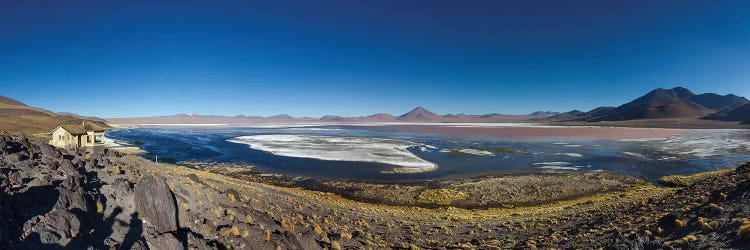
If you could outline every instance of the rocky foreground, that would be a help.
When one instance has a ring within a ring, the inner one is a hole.
[[[547,203],[509,206],[503,200],[524,202],[531,199],[507,198],[503,195],[487,196],[483,201],[470,193],[488,184],[483,179],[433,188],[428,185],[407,188],[403,196],[417,198],[391,204],[378,203],[394,199],[357,200],[359,196],[349,194],[351,199],[332,193],[264,183],[249,175],[230,169],[213,169],[209,171],[152,162],[137,156],[120,154],[114,151],[86,152],[61,151],[46,144],[23,137],[0,136],[0,249],[335,249],[496,249],[555,248],[664,249],[741,249],[750,247],[750,163],[732,170],[679,178],[664,178],[672,187],[656,187],[651,184],[607,177],[570,177],[577,181],[603,180],[613,186],[593,193],[586,191],[583,196],[555,195]],[[452,202],[463,202],[483,203],[482,209],[449,207]],[[524,181],[535,180],[541,183],[561,183],[558,176],[550,179],[524,177]],[[421,205],[420,195],[426,192],[431,195],[421,198],[443,206],[428,208]],[[520,190],[511,194],[529,196],[534,191]],[[387,196],[398,196],[400,191],[388,188]],[[541,186],[540,192],[554,192]],[[457,196],[456,189],[465,194]],[[368,198],[378,194],[366,193]]]

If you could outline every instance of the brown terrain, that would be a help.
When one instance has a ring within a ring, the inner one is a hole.
[[[502,177],[433,185],[394,185],[368,189],[361,197],[348,198],[339,194],[271,184],[259,180],[261,174],[249,172],[247,168],[216,166],[200,169],[155,163],[138,156],[120,154],[110,150],[85,152],[61,151],[46,144],[21,137],[2,136],[0,142],[2,147],[0,183],[0,249],[82,249],[86,248],[149,249],[449,249],[608,248],[613,249],[744,249],[750,241],[750,165],[745,164],[739,168],[685,177],[665,177],[663,183],[671,187],[660,187],[630,178],[599,175],[575,175]],[[376,197],[380,199],[369,200],[362,197]]]
[[[29,106],[16,100],[4,96],[0,96],[0,131],[20,133],[25,133],[31,135],[36,135],[40,133],[47,133],[59,125],[70,124],[80,124],[84,121],[87,121],[88,125],[104,128],[110,127],[101,120],[94,118],[85,118],[77,116],[60,114],[39,108]]]
[[[180,166],[153,162],[144,158],[107,149],[89,150],[65,150],[52,147],[42,138],[33,139],[20,135],[0,136],[0,249],[364,249],[534,249],[538,248],[595,249],[747,249],[750,242],[750,163],[737,168],[688,176],[666,176],[655,185],[639,178],[598,173],[512,175],[399,183],[331,181],[263,174],[248,166],[197,163]],[[637,131],[635,136],[668,136],[685,130],[600,128],[591,135],[617,139],[628,131]],[[58,114],[5,100],[3,104],[14,112],[30,109],[46,125],[62,119],[82,119]],[[11,134],[44,133],[48,128],[36,124],[29,126],[16,122]],[[572,127],[554,132],[581,135],[582,128]],[[8,115],[10,122],[28,118]],[[417,109],[420,117],[432,116]],[[446,127],[460,132],[465,127]]]

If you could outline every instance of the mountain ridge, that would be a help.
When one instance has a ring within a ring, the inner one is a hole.
[[[684,87],[675,87],[670,89],[656,88],[641,96],[619,106],[602,106],[586,111],[575,110],[567,112],[540,111],[531,113],[527,115],[510,115],[493,113],[473,115],[460,113],[441,115],[419,106],[399,116],[383,113],[354,117],[348,117],[333,115],[328,115],[318,118],[298,118],[287,115],[281,115],[266,117],[240,115],[235,117],[213,116],[198,116],[177,118],[173,116],[130,118],[111,118],[107,120],[113,123],[124,124],[175,123],[230,123],[228,124],[263,122],[453,122],[457,123],[468,122],[590,122],[677,119],[689,120],[726,120],[740,122],[750,120],[740,107],[747,105],[750,101],[744,97],[731,94],[702,93],[698,94]]]

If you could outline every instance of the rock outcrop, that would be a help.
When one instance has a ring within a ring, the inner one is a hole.
[[[135,186],[135,203],[138,213],[144,217],[146,223],[154,226],[158,233],[174,232],[178,230],[177,219],[177,209],[175,203],[175,198],[168,185],[163,177],[147,176],[142,179],[140,183]]]
[[[134,187],[134,196],[135,206],[138,213],[143,219],[147,228],[146,243],[150,249],[158,249],[173,250],[184,249],[182,242],[175,236],[179,228],[177,216],[178,209],[176,203],[175,197],[167,183],[165,177],[151,176],[147,176],[142,178],[140,182]]]

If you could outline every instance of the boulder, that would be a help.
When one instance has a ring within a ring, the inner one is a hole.
[[[81,188],[82,186],[82,182],[80,177],[72,176],[68,176],[61,184],[61,186],[69,190],[77,190]]]
[[[67,238],[72,238],[76,236],[80,233],[81,226],[81,222],[76,215],[69,211],[64,209],[55,209],[47,214],[42,222],[46,227],[51,229],[62,237]]]
[[[8,178],[11,184],[15,186],[17,186],[23,184],[21,175],[20,174],[18,171],[12,171],[8,176]]]
[[[6,140],[0,146],[2,146],[2,151],[6,154],[13,154],[24,150],[21,144],[15,141],[11,138],[6,138]]]
[[[142,240],[138,240],[133,243],[133,244],[130,248],[130,250],[148,250],[147,244]]]
[[[59,150],[48,144],[44,143],[39,143],[39,142],[35,144],[38,148],[40,153],[46,158],[54,159],[58,159],[63,156],[62,155]]]
[[[172,250],[180,250],[185,249],[182,244],[174,235],[170,233],[157,235],[152,238],[148,238],[146,241],[149,249]]]
[[[87,203],[84,194],[81,190],[75,190],[77,191],[70,190],[63,188],[58,187],[57,189],[59,193],[59,197],[54,207],[62,209],[79,209],[85,212],[88,211]]]
[[[62,172],[65,175],[70,176],[74,176],[76,177],[81,176],[81,175],[77,168],[68,160],[64,160],[61,165],[58,171]]]
[[[40,174],[39,173],[38,183],[41,185],[50,185],[52,180],[52,176],[48,174],[44,173]]]
[[[70,176],[64,180],[60,186],[56,188],[59,194],[59,197],[55,205],[55,208],[64,209],[79,209],[84,212],[88,211],[87,201],[82,188],[81,187],[81,182],[79,178],[74,176]]]
[[[38,232],[40,242],[43,244],[59,244],[59,242],[61,238],[62,237],[53,231],[47,229],[43,229]]]
[[[8,145],[8,139],[4,136],[0,136],[0,153],[1,155],[3,151],[4,152]]]
[[[167,183],[165,177],[146,176],[134,187],[134,197],[136,208],[139,214],[143,216],[144,220],[155,228],[158,233],[172,232],[178,230],[177,219],[177,209],[174,196]]]
[[[17,151],[6,156],[6,160],[9,162],[15,163],[16,162],[24,161],[30,158],[28,152],[24,151],[20,150],[22,151]],[[10,152],[16,151],[15,150],[15,149],[11,149]]]
[[[4,174],[0,173],[0,193],[5,194],[10,193],[11,191],[11,184],[8,180],[6,176]]]
[[[60,166],[59,162],[55,160],[48,159],[46,160],[45,161],[45,165],[47,165],[50,170],[57,170]]]

